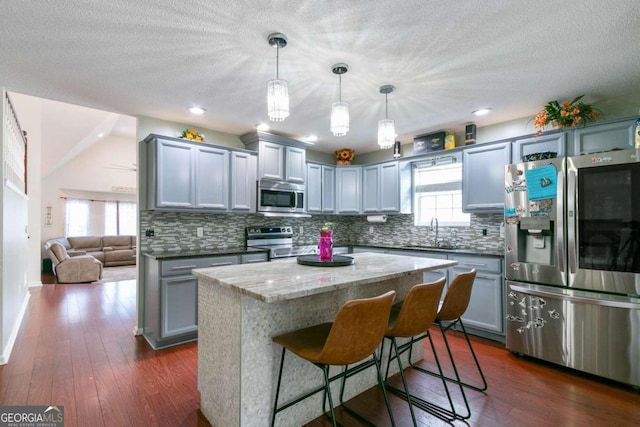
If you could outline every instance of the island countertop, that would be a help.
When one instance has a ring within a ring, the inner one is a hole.
[[[368,253],[348,254],[354,258],[354,264],[340,267],[321,267],[300,265],[294,257],[267,263],[248,264],[198,269],[191,271],[194,275],[205,282],[224,287],[267,303],[282,301],[339,290],[351,286],[377,282],[402,277],[410,274],[453,266],[458,262],[438,259],[410,257],[390,254]]]

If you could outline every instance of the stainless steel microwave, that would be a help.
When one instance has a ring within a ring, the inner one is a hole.
[[[262,180],[258,182],[257,200],[258,212],[265,212],[294,213],[305,213],[304,201],[305,197],[304,192],[305,188],[304,184],[296,184],[287,182]]]

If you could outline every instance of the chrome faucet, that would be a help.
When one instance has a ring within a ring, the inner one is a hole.
[[[431,231],[434,231],[435,229],[435,247],[439,247],[438,234],[438,219],[435,217],[434,216],[431,220],[430,227]],[[434,224],[435,222],[435,226],[434,228]]]

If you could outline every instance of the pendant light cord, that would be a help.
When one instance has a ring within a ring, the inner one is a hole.
[[[339,74],[339,101],[342,102],[341,95],[341,78],[342,74]]]
[[[279,80],[279,45],[276,45],[276,79]]]
[[[388,119],[388,93],[385,93],[385,119]]]

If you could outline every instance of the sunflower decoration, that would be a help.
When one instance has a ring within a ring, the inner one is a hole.
[[[338,165],[344,164],[348,165],[349,164],[354,160],[355,154],[353,150],[349,148],[343,148],[343,149],[336,151],[335,152],[335,157],[337,161]]]
[[[185,129],[178,137],[194,141],[201,142],[204,140],[204,135],[197,132],[193,129]]]

